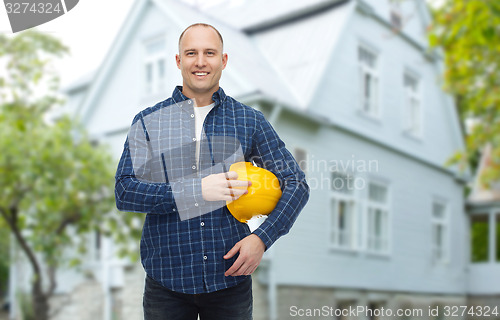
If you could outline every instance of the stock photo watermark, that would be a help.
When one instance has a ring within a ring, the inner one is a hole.
[[[346,193],[350,193],[356,190],[364,190],[367,186],[367,174],[377,174],[380,169],[378,159],[361,159],[352,154],[349,159],[326,159],[318,158],[313,155],[308,155],[306,159],[298,160],[299,167],[303,168],[306,173],[306,182],[311,190],[329,189]],[[263,168],[274,166],[279,170],[285,170],[295,163],[279,162],[269,163],[262,163]]]
[[[455,305],[451,306],[441,305],[443,306],[429,306],[426,308],[373,308],[366,306],[351,306],[344,308],[336,308],[329,306],[323,306],[320,308],[300,308],[296,306],[290,306],[288,314],[292,317],[365,317],[369,318],[378,317],[403,317],[408,318],[431,317],[437,317],[441,316],[448,317],[490,317],[495,318],[499,316],[498,306],[482,306],[478,305],[470,306],[459,306]]]
[[[72,9],[78,4],[79,0],[42,0],[38,1],[30,0],[3,0],[13,33],[21,31],[35,27],[57,18],[63,15]]]

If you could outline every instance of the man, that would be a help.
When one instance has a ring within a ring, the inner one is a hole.
[[[176,63],[182,74],[183,86],[175,88],[172,97],[140,112],[134,119],[117,171],[115,191],[118,210],[147,213],[141,241],[141,260],[147,274],[143,303],[145,320],[188,319],[236,319],[241,320],[252,319],[251,275],[260,263],[264,252],[281,236],[287,233],[309,197],[309,188],[299,166],[262,113],[240,103],[229,96],[218,85],[229,58],[223,51],[223,38],[213,26],[195,23],[184,30],[179,39],[179,52],[176,56]],[[236,172],[227,171],[231,162],[250,161],[273,172],[278,178],[283,194],[276,207],[259,227],[251,233],[247,224],[238,222],[228,211],[224,201],[236,199],[247,192],[250,182],[237,180]]]

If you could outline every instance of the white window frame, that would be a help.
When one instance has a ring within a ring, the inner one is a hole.
[[[379,54],[374,50],[363,44],[358,44],[357,49],[357,62],[359,67],[360,101],[359,111],[363,114],[373,118],[379,119],[381,114],[379,98],[381,90],[380,89],[380,82],[378,69],[379,61]],[[361,60],[360,53],[361,49],[374,57],[374,66],[371,66]],[[367,105],[367,100],[365,96],[366,80],[365,82],[367,76],[369,76],[371,93],[370,100]]]
[[[143,42],[144,56],[143,72],[144,88],[146,95],[151,95],[164,92],[166,89],[166,65],[167,57],[166,50],[167,44],[165,35],[153,37]],[[159,51],[149,52],[148,47],[154,45],[158,43],[161,48]],[[148,65],[151,65],[152,78],[150,83],[147,78],[147,72]],[[159,65],[163,60],[163,76],[160,76],[160,69]]]
[[[344,193],[333,190],[332,186],[333,182],[333,178],[330,183],[331,193],[328,206],[329,210],[328,215],[328,239],[329,247],[333,249],[338,249],[350,251],[354,251],[359,250],[359,225],[358,208],[359,204],[356,198],[356,193],[354,188],[351,193]],[[339,202],[343,202],[351,207],[347,230],[340,230],[338,223],[339,219],[338,204]],[[329,172],[332,179],[335,173],[336,174],[352,177],[354,182],[355,176],[351,173],[347,172]],[[346,238],[346,242],[344,242],[343,238]]]
[[[422,137],[423,129],[422,102],[421,85],[422,83],[420,78],[411,72],[405,71],[403,75],[404,99],[404,112],[405,122],[404,132],[414,137],[420,138]],[[406,84],[406,77],[411,78],[415,83],[416,88],[414,89]]]
[[[431,213],[431,240],[431,247],[432,261],[436,264],[445,264],[449,262],[450,245],[449,236],[450,238],[449,213],[450,209],[447,200],[434,198],[432,202]],[[435,227],[441,227],[442,231],[441,248],[436,245],[435,234]],[[435,204],[442,205],[444,209],[443,210],[443,218],[436,218],[434,215],[434,208]]]
[[[385,182],[374,180],[368,180],[365,198],[364,212],[365,220],[365,228],[364,232],[365,236],[364,243],[366,251],[370,253],[386,255],[390,253],[391,237],[390,231],[391,221],[391,210],[390,212],[391,194],[389,184]],[[376,185],[386,189],[386,198],[384,203],[377,202],[369,198],[369,190],[370,184]],[[373,216],[375,210],[380,210],[382,215],[381,232],[380,236],[373,235],[373,223],[374,225]],[[373,244],[374,240],[376,242],[381,242],[381,246],[379,247]]]

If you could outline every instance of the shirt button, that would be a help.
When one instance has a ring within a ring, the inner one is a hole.
[[[193,204],[197,207],[198,207],[198,203]]]
[[[196,169],[196,166],[194,165],[193,164],[192,169]]]
[[[194,118],[195,115],[193,114],[191,114],[191,118]]]
[[[191,100],[188,100],[188,104],[191,104]]]
[[[204,226],[204,222],[201,222],[201,226]]]
[[[204,256],[203,259],[206,260],[209,258],[206,256]]]
[[[196,138],[192,138],[192,141],[196,141],[197,139]]]
[[[176,211],[175,207],[174,209],[173,207],[173,211]]]

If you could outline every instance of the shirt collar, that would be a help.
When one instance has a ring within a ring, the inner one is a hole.
[[[173,100],[177,103],[186,100],[190,99],[183,94],[182,93],[182,86],[176,86],[172,94],[172,96]],[[226,98],[226,94],[225,93],[221,87],[219,87],[219,89],[212,95],[212,99],[215,103],[215,107],[216,106],[224,102]]]

